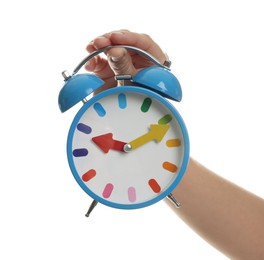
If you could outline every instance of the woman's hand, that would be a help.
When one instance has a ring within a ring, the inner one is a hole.
[[[135,52],[126,50],[125,48],[113,48],[108,50],[106,58],[99,55],[87,62],[85,66],[86,70],[94,73],[106,82],[100,90],[101,91],[108,88],[115,87],[116,85],[116,81],[114,77],[116,75],[128,74],[133,75],[139,70],[153,65],[152,62],[145,57]],[[162,64],[166,61],[166,55],[159,46],[149,35],[132,32],[127,30],[119,30],[117,31],[113,31],[97,37],[88,44],[86,49],[90,53],[94,51],[105,47],[111,45],[127,45],[135,47],[147,52],[154,57]]]

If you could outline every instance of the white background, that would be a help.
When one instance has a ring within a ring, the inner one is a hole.
[[[264,52],[264,9],[262,1],[253,0],[243,1],[226,0],[218,1],[206,0],[162,1],[80,1],[55,1],[12,0],[0,2],[0,45],[1,100],[0,105],[1,120],[0,227],[0,259],[157,259],[226,259],[222,254],[210,246],[185,225],[162,201],[150,207],[133,211],[116,210],[99,204],[88,220],[84,215],[92,200],[81,190],[71,175],[67,162],[65,148],[68,129],[78,106],[64,114],[60,113],[57,103],[58,94],[63,82],[60,72],[65,69],[71,71],[86,54],[85,47],[94,37],[109,31],[124,28],[149,34],[169,55],[173,62],[172,71],[180,80],[183,90],[183,101],[179,104],[175,104],[185,120],[190,135],[191,155],[202,163],[222,176],[263,197],[263,166],[264,126],[263,122]]]

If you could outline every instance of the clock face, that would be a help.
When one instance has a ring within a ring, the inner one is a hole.
[[[129,86],[125,87],[117,87],[100,93],[85,103],[74,118],[69,132],[67,144],[67,154],[70,167],[74,177],[83,190],[94,199],[108,206],[125,209],[141,208],[152,204],[167,196],[179,183],[186,169],[189,157],[189,141],[187,131],[180,115],[171,103],[154,92],[141,88]]]

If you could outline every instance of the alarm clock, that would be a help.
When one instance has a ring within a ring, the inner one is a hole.
[[[80,62],[71,75],[64,71],[62,74],[65,82],[59,94],[58,101],[61,112],[67,111],[82,100],[83,104],[73,119],[68,133],[67,144],[67,156],[70,169],[77,183],[93,200],[87,214],[87,217],[98,202],[107,206],[120,209],[137,209],[149,206],[165,198],[170,199],[178,208],[180,204],[171,193],[180,182],[186,170],[189,159],[189,141],[187,129],[181,116],[171,101],[182,101],[182,92],[179,80],[171,73],[168,63],[162,64],[148,53],[135,47],[123,45],[105,47],[90,54]],[[141,70],[135,75],[116,75],[117,86],[103,91],[95,95],[91,95],[105,83],[102,79],[91,73],[78,73],[86,62],[98,55],[116,47],[122,47],[147,57],[154,65]]]

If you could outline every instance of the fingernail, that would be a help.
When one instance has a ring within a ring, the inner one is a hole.
[[[121,57],[116,57],[110,56],[110,60],[113,62],[118,62],[119,61]]]
[[[126,33],[119,31],[115,31],[117,32],[113,32],[112,31],[111,36],[113,35],[118,36],[122,36]]]
[[[109,57],[110,61],[114,62],[118,62],[121,58],[123,56],[112,56],[108,54],[108,59]]]

